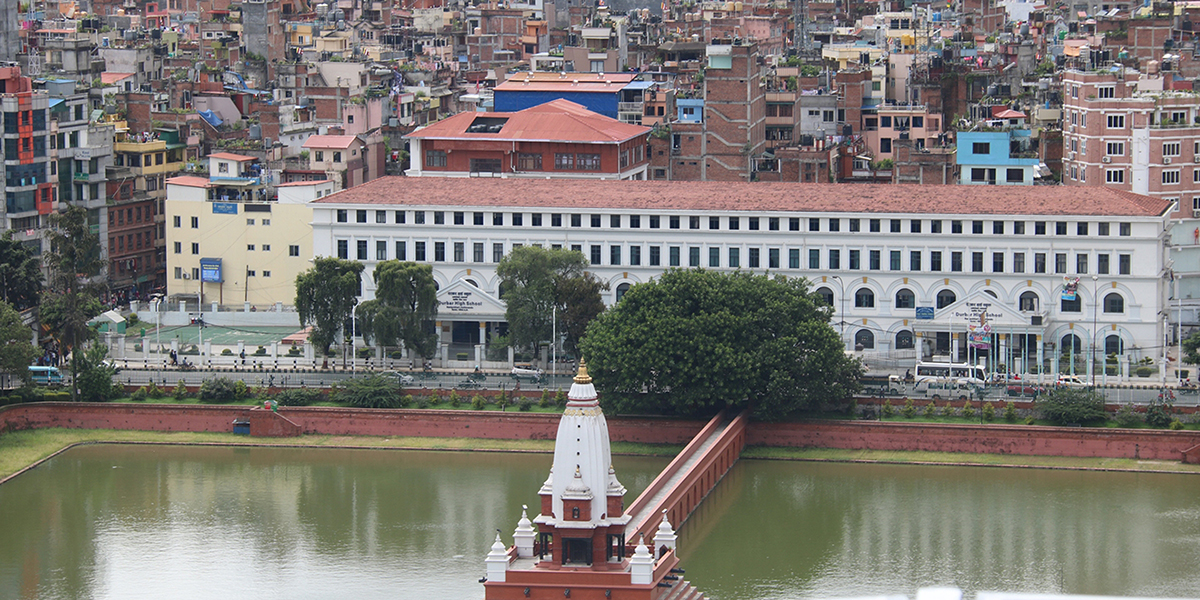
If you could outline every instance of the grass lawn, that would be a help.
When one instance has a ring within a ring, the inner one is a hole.
[[[275,438],[257,438],[229,433],[159,432],[121,430],[98,430],[50,428],[11,432],[0,436],[0,481],[73,444],[100,442],[251,445],[265,446],[341,447],[395,449],[463,450],[552,453],[554,448],[554,440],[500,440],[468,438],[392,437],[311,435],[283,439]],[[618,454],[673,457],[682,449],[683,445],[663,445],[623,442],[612,442],[612,452]]]
[[[742,458],[844,462],[870,462],[912,464],[952,464],[990,466],[1109,470],[1150,471],[1189,473],[1200,473],[1200,465],[1183,464],[1175,461],[1139,460],[1124,458],[1089,458],[1000,454],[980,454],[912,451],[846,450],[823,448],[789,448],[755,446],[744,449]]]

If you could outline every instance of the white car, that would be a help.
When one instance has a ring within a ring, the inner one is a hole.
[[[1065,387],[1085,387],[1089,385],[1084,379],[1078,376],[1070,375],[1060,375],[1057,381],[1057,385]]]
[[[411,375],[406,373],[395,371],[385,371],[379,374],[386,377],[393,377],[397,379],[399,385],[406,386],[415,384],[415,378]]]

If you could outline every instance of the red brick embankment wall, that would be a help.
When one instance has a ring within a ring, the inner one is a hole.
[[[747,444],[789,447],[815,447],[860,450],[896,450],[971,453],[1180,460],[1183,451],[1200,444],[1200,431],[1129,430],[1007,425],[974,425],[873,422],[856,421],[852,422],[810,422],[799,424],[754,423],[748,429]]]

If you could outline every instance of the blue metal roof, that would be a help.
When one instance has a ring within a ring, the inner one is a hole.
[[[630,90],[647,89],[655,85],[656,82],[652,81],[638,81],[634,80],[636,81],[632,81],[622,89],[626,90]]]

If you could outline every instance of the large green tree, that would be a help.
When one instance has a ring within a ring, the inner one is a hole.
[[[37,357],[39,351],[31,342],[33,332],[31,328],[23,323],[20,313],[7,303],[0,301],[0,373],[5,373],[13,375],[24,381],[28,380],[28,368]]]
[[[43,275],[40,268],[40,262],[32,248],[27,245],[13,240],[13,231],[7,231],[0,239],[0,299],[20,311],[37,305],[43,282]]]
[[[1200,330],[1185,338],[1182,342],[1183,349],[1185,353],[1183,359],[1184,362],[1194,365],[1200,366]]]
[[[391,260],[378,263],[373,273],[376,286],[375,299],[361,303],[356,310],[363,335],[381,346],[395,346],[401,343],[422,357],[432,357],[437,348],[437,336],[434,328],[437,311],[437,290],[430,265]]]
[[[1058,424],[1085,424],[1100,423],[1107,419],[1104,396],[1092,389],[1073,387],[1061,387],[1039,397],[1035,403],[1036,407],[1046,419]]]
[[[539,343],[551,339],[554,330],[553,316],[557,310],[568,349],[573,349],[581,338],[589,322],[605,308],[599,293],[609,287],[585,271],[588,262],[581,252],[563,249],[547,249],[534,246],[525,246],[515,249],[502,259],[497,268],[501,281],[502,298],[506,304],[506,317],[509,327],[508,341],[514,347],[536,349]]]
[[[325,355],[340,330],[349,331],[351,318],[361,286],[361,274],[364,268],[361,263],[332,257],[315,258],[313,267],[297,275],[295,304],[302,324],[312,326],[310,337],[315,347]]]
[[[74,382],[81,368],[81,352],[86,344],[94,338],[97,332],[88,322],[105,310],[99,299],[100,286],[97,279],[103,268],[98,235],[92,231],[86,210],[76,205],[64,211],[50,215],[48,238],[51,246],[45,256],[45,262],[49,269],[47,284],[39,309],[41,321],[49,327],[52,336],[59,341],[60,349],[70,349],[72,381]],[[72,385],[72,398],[78,400],[78,385]]]
[[[657,281],[633,286],[619,302],[592,322],[582,343],[583,356],[607,406],[619,412],[653,412],[705,416],[726,407],[752,407],[757,418],[778,419],[826,401],[841,401],[858,389],[859,362],[845,354],[839,335],[829,324],[832,311],[810,288],[807,279],[772,278],[745,272],[721,273],[713,271],[670,269]]]

